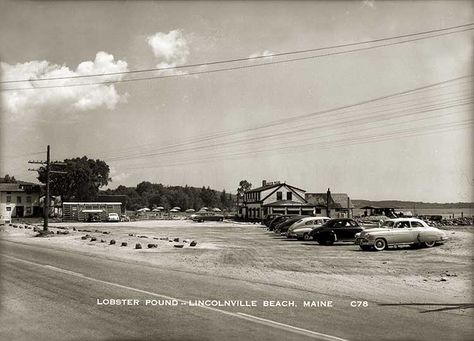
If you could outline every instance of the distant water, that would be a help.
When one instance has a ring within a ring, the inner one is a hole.
[[[448,218],[453,217],[458,218],[462,216],[467,217],[474,217],[474,209],[470,208],[466,208],[444,209],[446,208],[440,209],[415,209],[416,210],[410,209],[399,209],[402,211],[409,211],[417,215],[440,215],[444,218]],[[359,215],[363,215],[364,210],[359,209],[354,209],[354,215],[358,216]]]

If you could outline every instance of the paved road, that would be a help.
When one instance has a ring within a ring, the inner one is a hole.
[[[369,300],[369,308],[350,308],[351,300],[365,299],[323,292],[317,294],[286,288],[282,285],[267,285],[152,267],[145,264],[108,259],[81,253],[29,245],[12,241],[2,240],[1,285],[0,340],[258,340],[458,340],[470,340],[473,334],[472,315],[459,312],[458,307],[405,305],[383,306]],[[258,307],[193,307],[183,303],[198,299],[258,301]],[[139,299],[139,305],[125,306],[97,305],[105,299]],[[297,307],[285,308],[262,307],[262,300],[279,300],[294,301]],[[303,300],[333,301],[334,308],[303,308]],[[146,299],[153,300],[177,299],[178,306],[145,306]]]

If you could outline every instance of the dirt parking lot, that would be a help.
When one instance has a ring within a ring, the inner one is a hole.
[[[343,243],[323,247],[315,242],[291,240],[276,235],[258,224],[238,223],[228,221],[200,223],[185,220],[175,221],[144,221],[121,223],[55,223],[51,230],[55,232],[67,228],[70,233],[66,235],[56,235],[45,238],[34,238],[33,230],[9,226],[2,227],[0,237],[27,243],[69,249],[94,254],[99,256],[134,260],[165,268],[240,279],[257,283],[271,284],[280,287],[303,289],[316,295],[322,293],[386,303],[471,303],[473,247],[473,227],[454,227],[447,229],[450,240],[444,245],[428,249],[397,248],[379,252],[363,252],[355,244]],[[96,237],[98,241],[91,241],[91,238],[81,239],[85,235]],[[198,241],[195,247],[188,246],[192,240]],[[147,249],[149,243],[157,244],[156,248]],[[141,243],[142,249],[135,249],[136,243]],[[116,245],[109,245],[112,238],[116,241]],[[122,242],[128,242],[126,247],[120,247]],[[173,242],[173,238],[179,238],[180,242]],[[173,247],[180,243],[184,248]]]

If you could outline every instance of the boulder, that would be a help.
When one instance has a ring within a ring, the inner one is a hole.
[[[116,243],[116,241],[114,240],[110,240],[110,244],[109,242],[110,245],[115,245]]]
[[[191,247],[193,247],[197,245],[197,242],[193,240],[190,244]]]
[[[126,242],[122,242],[121,245],[121,247],[125,247],[129,244]]]
[[[182,248],[185,246],[182,244],[175,244],[174,247],[178,248]]]
[[[149,245],[148,243],[148,248],[157,248],[158,245],[156,244],[150,243]]]
[[[96,241],[97,241],[97,238],[95,237],[91,237],[91,241],[90,239],[91,242]]]
[[[140,243],[136,243],[135,248],[136,249],[142,249],[142,245]]]
[[[179,242],[179,238],[174,238],[173,241],[175,242]]]

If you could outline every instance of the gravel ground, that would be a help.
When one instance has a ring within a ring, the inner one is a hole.
[[[54,223],[51,228],[53,232],[68,230],[69,235],[56,235],[45,238],[34,238],[35,233],[30,229],[8,226],[0,227],[0,237],[28,243],[69,249],[105,257],[124,259],[148,263],[152,265],[171,269],[239,279],[247,281],[303,290],[312,296],[322,293],[384,303],[471,303],[472,296],[473,227],[454,227],[447,229],[450,240],[444,245],[428,249],[397,248],[379,252],[363,252],[354,244],[342,243],[331,246],[321,246],[316,243],[291,240],[273,234],[260,225],[230,222],[218,222],[198,223],[182,220],[178,221],[144,221],[121,223]],[[81,240],[86,235],[97,238],[97,241]],[[157,244],[156,248],[146,248],[149,243]],[[189,245],[192,240],[198,242],[194,248]],[[134,249],[137,243],[141,243],[142,249]],[[126,247],[120,247],[122,242],[128,242]],[[116,245],[109,245],[112,239],[116,241]],[[173,238],[179,238],[179,242],[174,242]],[[174,245],[184,245],[180,249]]]

